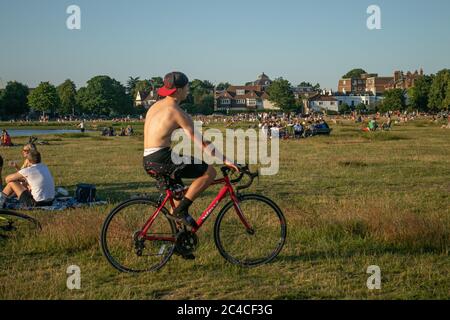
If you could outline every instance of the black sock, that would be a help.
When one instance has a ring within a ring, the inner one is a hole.
[[[191,206],[193,202],[189,199],[185,197],[180,201],[180,203],[176,209],[174,211],[174,215],[177,216],[181,214],[188,214],[188,210],[190,206]]]

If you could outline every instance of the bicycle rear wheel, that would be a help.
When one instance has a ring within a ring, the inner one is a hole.
[[[101,247],[104,254],[107,259],[113,267],[122,272],[131,272],[136,273],[141,272],[156,271],[163,267],[169,260],[173,253],[175,246],[175,242],[177,229],[174,223],[165,216],[169,214],[165,208],[160,212],[145,235],[139,235],[148,220],[156,211],[159,205],[150,199],[141,198],[127,201],[119,205],[109,214],[104,223],[101,234]]]
[[[42,229],[40,223],[34,218],[24,214],[9,210],[4,209],[0,209],[0,239],[10,238],[28,234],[38,231]]]
[[[271,262],[280,252],[284,245],[286,238],[287,230],[285,217],[279,207],[272,201],[264,196],[256,195],[244,195],[239,197],[239,206],[245,218],[248,222],[252,230],[247,230],[239,217],[232,201],[226,204],[219,214],[215,224],[215,243],[220,253],[225,259],[233,264],[250,267],[254,267]]]

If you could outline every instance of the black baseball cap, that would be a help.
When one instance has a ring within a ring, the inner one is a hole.
[[[164,78],[164,86],[159,89],[157,94],[164,97],[169,96],[175,93],[177,89],[182,88],[183,88],[189,83],[189,79],[188,78],[184,73],[180,72],[172,72],[167,74]]]

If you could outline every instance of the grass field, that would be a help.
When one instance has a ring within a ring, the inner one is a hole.
[[[0,240],[0,299],[448,299],[450,295],[450,261],[448,255],[450,239],[450,131],[428,122],[415,122],[395,127],[391,132],[363,133],[352,123],[335,125],[331,137],[315,137],[303,141],[280,141],[280,173],[273,177],[264,177],[248,191],[261,193],[275,200],[283,210],[288,222],[288,236],[285,248],[273,263],[253,269],[244,269],[230,265],[218,254],[213,241],[213,219],[200,231],[200,247],[195,261],[185,261],[175,256],[160,272],[136,275],[121,274],[112,269],[101,254],[98,242],[101,224],[107,213],[119,202],[141,193],[157,194],[154,184],[142,169],[142,136],[118,138],[99,137],[99,133],[47,136],[50,146],[40,146],[44,161],[51,169],[57,185],[67,187],[72,193],[78,182],[94,183],[101,197],[112,202],[107,206],[51,213],[33,212],[43,225],[42,232]],[[82,289],[70,291],[66,287],[66,270],[70,264],[81,267]],[[371,265],[381,266],[382,289],[372,291],[367,289],[367,268]],[[213,188],[194,204],[193,214],[198,215],[218,189]],[[20,147],[0,150],[6,161],[20,159]],[[5,167],[3,176],[12,171]],[[14,140],[25,144],[25,138]]]

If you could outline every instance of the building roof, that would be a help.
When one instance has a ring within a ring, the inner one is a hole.
[[[315,96],[310,98],[311,101],[337,101],[337,100],[334,96],[324,95],[317,95]]]
[[[267,85],[272,83],[271,79],[263,72],[254,83],[254,85],[267,86]]]
[[[229,92],[235,92],[238,90],[255,91],[263,91],[263,89],[261,85],[255,85],[251,86],[231,86],[226,90]]]
[[[135,101],[136,100],[138,100],[138,95],[142,101],[147,97],[148,93],[144,91],[138,91],[136,95]]]

